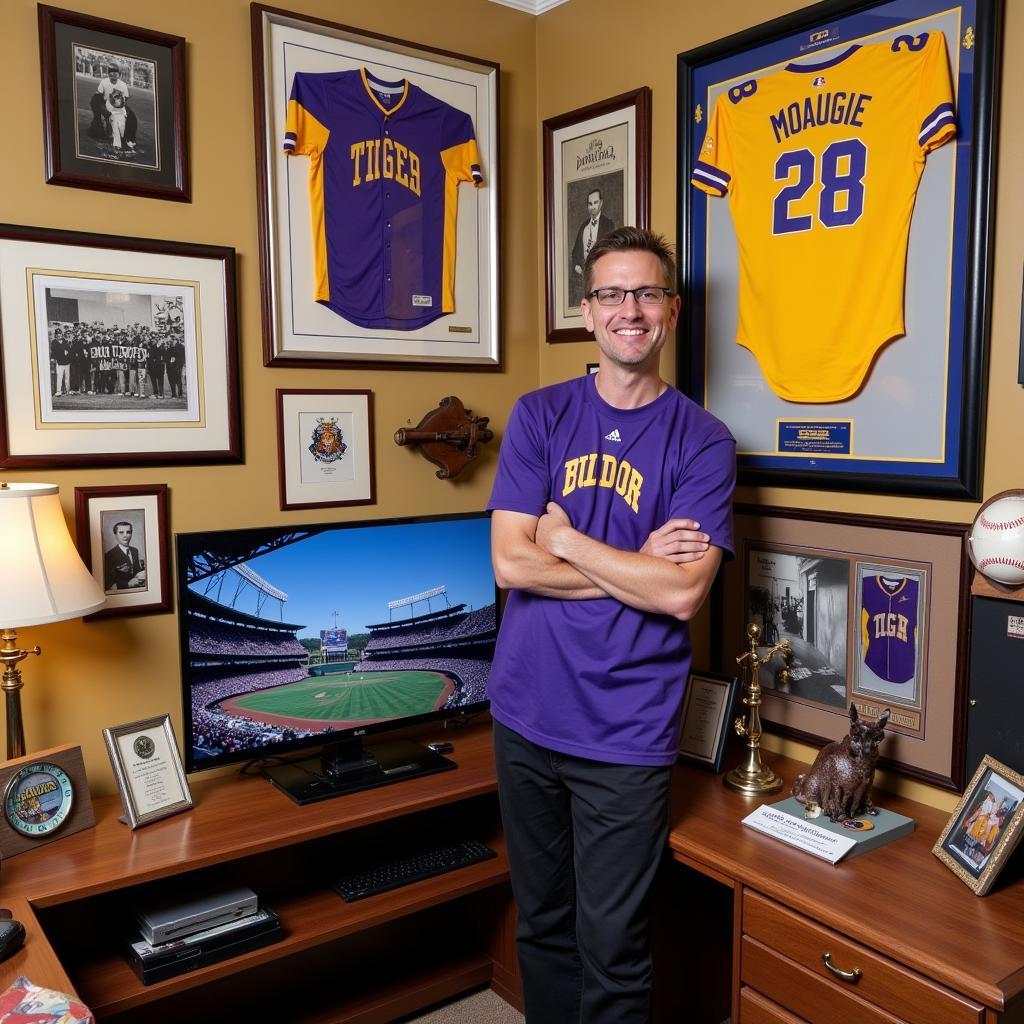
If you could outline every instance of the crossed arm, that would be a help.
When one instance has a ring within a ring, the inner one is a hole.
[[[569,600],[612,597],[638,610],[670,615],[681,620],[691,619],[706,598],[721,561],[722,550],[708,544],[708,536],[699,532],[699,524],[689,519],[672,519],[651,533],[639,552],[626,551],[604,544],[574,529],[562,508],[552,501],[542,517],[497,509],[492,516],[492,552],[497,581],[502,588],[527,590],[538,595]]]

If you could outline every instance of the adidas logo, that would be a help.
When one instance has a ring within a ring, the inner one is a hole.
[[[617,428],[612,430],[609,434],[605,435],[605,440],[621,443],[622,439],[620,434]]]

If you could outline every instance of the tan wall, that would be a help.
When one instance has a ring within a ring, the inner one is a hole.
[[[398,1],[385,5],[351,5],[323,0],[294,0],[290,9],[501,63],[501,265],[503,373],[270,370],[262,365],[249,13],[246,0],[180,0],[172,4],[139,0],[130,8],[105,0],[60,5],[187,38],[189,128],[193,202],[184,204],[45,185],[35,0],[4,0],[2,17],[9,81],[19,82],[17,101],[8,105],[7,151],[0,165],[0,221],[235,246],[238,254],[240,353],[246,462],[239,466],[6,472],[9,480],[42,480],[59,484],[68,522],[73,520],[74,486],[166,482],[170,488],[171,530],[178,531],[475,510],[486,505],[497,444],[457,482],[436,480],[432,465],[411,450],[397,448],[390,438],[395,428],[417,420],[441,398],[454,393],[478,414],[492,416],[500,432],[516,395],[537,385],[537,309],[532,272],[539,246],[533,214],[539,203],[536,175],[535,17],[481,0]],[[110,792],[114,787],[101,736],[102,728],[170,711],[180,740],[181,713],[176,614],[167,614],[84,624],[79,621],[19,631],[21,645],[41,644],[45,655],[23,663],[27,750],[32,751],[68,742],[82,745],[93,792]],[[275,387],[369,387],[375,394],[378,505],[319,513],[279,511],[274,406]]]
[[[537,385],[577,375],[594,355],[591,344],[543,345],[543,283],[539,124],[544,118],[647,84],[653,88],[653,226],[672,238],[675,232],[676,54],[802,6],[791,0],[739,0],[719,6],[643,0],[626,7],[608,0],[574,0],[537,18],[484,0],[399,0],[380,8],[307,0],[284,5],[294,10],[496,61],[501,64],[501,279],[504,370],[501,374],[274,370],[262,366],[248,3],[243,0],[182,0],[170,6],[151,0],[137,0],[129,14],[110,0],[76,4],[82,11],[184,36],[188,41],[189,126],[194,202],[180,204],[44,185],[35,2],[5,0],[3,15],[8,81],[21,83],[19,102],[7,104],[9,149],[0,165],[0,219],[11,222],[230,245],[238,250],[241,367],[246,465],[225,467],[7,472],[5,478],[59,483],[70,522],[75,485],[167,482],[171,489],[171,529],[177,531],[477,509],[486,504],[496,445],[463,481],[438,482],[426,461],[391,444],[391,432],[452,392],[502,429],[515,396]],[[110,791],[113,784],[99,734],[103,727],[169,711],[181,735],[176,616],[162,615],[89,624],[74,622],[21,632],[22,644],[41,643],[45,656],[25,663],[24,707],[29,751],[68,742],[82,745],[94,792]],[[278,511],[273,389],[323,385],[371,389],[376,396],[378,505],[319,516]],[[996,239],[993,324],[984,485],[986,494],[1021,484],[1019,445],[1022,399],[1016,376],[1024,197],[1014,183],[1024,146],[1011,114],[1003,110],[996,222],[1006,227]],[[743,489],[741,500],[963,521],[973,518],[975,504],[771,489]],[[1005,52],[1024,42],[1024,11],[1008,3]],[[1010,60],[1003,76],[1003,95],[1018,95],[1024,87],[1024,65]],[[894,782],[914,795],[945,807],[952,804],[946,793]],[[706,622],[695,629],[698,665],[706,655]],[[617,49],[594,58],[594,39],[621,41]],[[675,358],[669,354],[664,369],[671,380]],[[807,758],[808,748],[790,747]]]
[[[737,0],[723,4],[680,3],[676,0],[641,0],[625,6],[616,0],[573,0],[541,16],[537,51],[539,120],[648,84],[653,89],[652,168],[652,227],[674,240],[676,228],[676,56],[683,52],[805,6],[804,0]],[[1009,56],[1002,77],[1003,106],[999,126],[999,146],[992,328],[983,486],[985,496],[1024,484],[1024,459],[1020,453],[1024,396],[1017,380],[1021,291],[1021,263],[1024,246],[1024,200],[1016,172],[1024,155],[1018,108],[1004,99],[1020,95],[1024,82],[1024,63],[1011,59],[1024,39],[1024,10],[1019,2],[1006,3],[1004,52]],[[738,501],[965,522],[970,522],[979,506],[971,503],[785,489],[748,487],[738,489]],[[541,354],[541,383],[548,383],[579,374],[594,355],[592,342],[543,346]],[[952,797],[940,791],[887,777],[882,784],[943,807],[953,807]],[[706,630],[695,628],[695,665],[706,655]],[[786,743],[786,752],[807,759],[814,755],[812,749]],[[673,354],[663,362],[663,373],[671,380],[675,362]],[[594,40],[620,42],[595,55]],[[779,745],[769,736],[765,744]],[[536,286],[543,287],[540,271]]]

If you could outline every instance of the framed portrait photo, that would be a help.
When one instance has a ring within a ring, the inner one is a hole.
[[[166,464],[240,461],[241,455],[235,295],[235,252],[230,248],[0,224],[0,358],[4,375],[0,404],[0,467],[38,467]]]
[[[1021,838],[1021,823],[1024,818],[1024,776],[986,754],[933,848],[933,853],[977,895],[981,897],[990,891],[998,875]]]
[[[545,230],[547,276],[546,295],[547,342],[583,341],[592,338],[583,323],[580,305],[583,295],[583,264],[594,243],[624,224],[648,228],[650,212],[651,89],[647,86],[543,121]]]
[[[38,6],[47,183],[182,201],[190,201],[185,99],[185,40],[179,37],[44,5]]]
[[[121,797],[125,813],[121,820],[133,830],[156,821],[192,808],[193,802],[178,751],[169,714],[105,729],[103,735]]]
[[[963,784],[966,730],[967,646],[971,567],[966,552],[967,525],[768,507],[739,505],[735,508],[736,560],[726,566],[714,594],[722,625],[711,646],[720,653],[717,665],[730,665],[746,645],[746,626],[752,622],[761,629],[760,652],[786,639],[793,653],[788,661],[778,655],[760,669],[763,728],[819,747],[847,734],[850,704],[870,720],[890,711],[880,764],[935,786],[958,790]]]
[[[499,370],[500,366],[498,299],[498,215],[499,207],[498,112],[499,66],[490,61],[437,49],[254,3],[251,7],[265,364],[295,366]],[[324,176],[340,185],[324,191]]]
[[[738,678],[707,672],[691,672],[684,697],[679,748],[679,756],[692,763],[706,767],[716,773],[720,772],[728,738],[732,727],[732,714],[739,685]]]
[[[829,0],[688,52],[678,57],[680,278],[683,302],[678,344],[684,391],[727,424],[736,439],[742,483],[958,498],[979,497],[986,352],[989,336],[997,85],[1002,9],[1001,0]]]
[[[366,390],[307,390],[277,389],[277,407],[280,507],[284,510],[374,504],[376,500],[373,418],[373,392]]]
[[[81,556],[106,595],[106,605],[100,610],[86,620],[171,611],[171,600],[169,567],[168,489],[165,484],[77,487],[75,493],[77,543]]]

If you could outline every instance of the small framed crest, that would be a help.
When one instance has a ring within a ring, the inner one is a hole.
[[[373,445],[373,393],[366,390],[301,390],[277,389],[280,502],[281,510],[375,504],[375,463]]]

